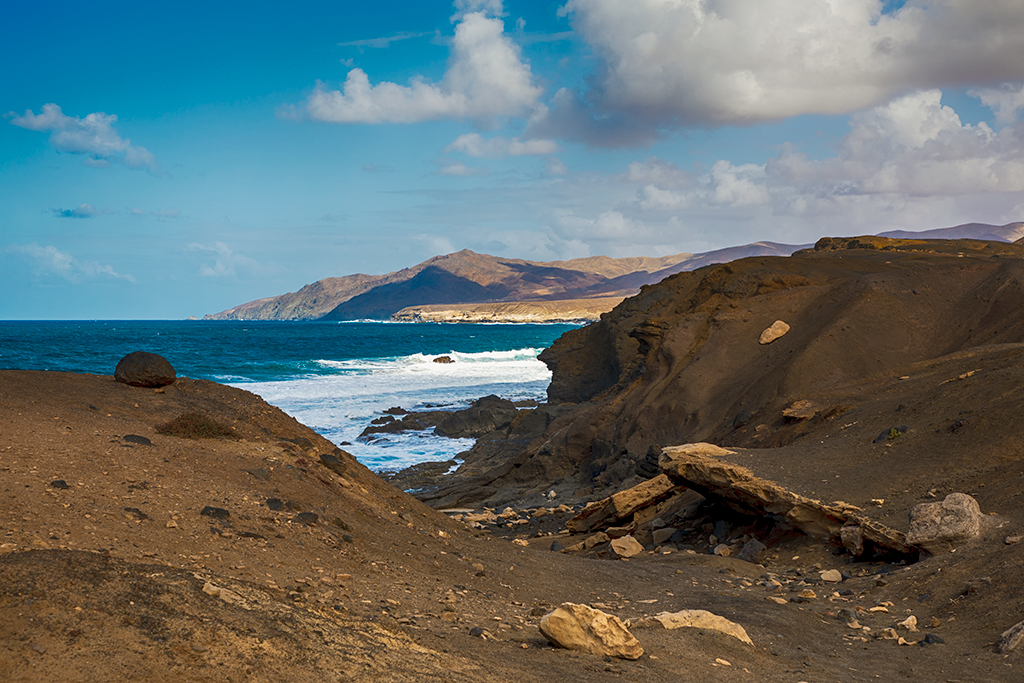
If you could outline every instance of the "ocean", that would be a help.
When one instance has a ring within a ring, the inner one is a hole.
[[[366,426],[388,408],[457,410],[486,395],[494,394],[513,400],[544,399],[551,374],[536,356],[573,324],[450,324],[358,322],[118,321],[0,321],[0,368],[63,371],[111,375],[120,357],[140,349],[166,356],[180,376],[217,381],[255,393],[341,446],[373,470],[392,470],[425,461],[450,459],[472,446],[473,440],[436,437],[429,431],[380,436],[370,443],[356,439]],[[434,357],[449,355],[455,363],[433,363]]]

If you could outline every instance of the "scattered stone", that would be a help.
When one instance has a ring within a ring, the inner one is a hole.
[[[924,503],[914,506],[910,513],[910,527],[906,537],[907,543],[923,548],[933,553],[970,540],[978,536],[980,532],[982,515],[977,501],[972,497],[963,493],[951,493],[940,503]]]
[[[66,490],[70,488],[66,481],[61,479],[50,481],[50,487],[56,489],[62,490]]]
[[[654,530],[652,535],[653,537],[653,543],[656,545],[662,545],[670,540],[677,531],[677,529],[670,527],[662,527]]]
[[[285,508],[285,502],[278,498],[269,498],[266,500],[266,504],[269,509],[276,512],[283,511]]]
[[[733,429],[740,429],[751,421],[753,415],[750,410],[745,408],[738,412],[734,418],[733,423]]]
[[[319,459],[321,464],[340,476],[344,476],[347,470],[347,466],[346,463],[333,454],[320,454]]]
[[[432,363],[445,364],[451,364],[455,362],[451,357],[446,355],[442,355],[433,359]]]
[[[47,650],[45,646],[39,643],[35,642],[31,644],[31,648],[36,652],[40,654],[44,654]]]
[[[945,640],[936,634],[932,633],[929,633],[919,642],[923,645],[941,644],[945,644]]]
[[[499,515],[500,518],[507,520],[513,520],[519,518],[519,514],[515,510],[510,507],[506,507]]]
[[[231,604],[237,604],[243,602],[242,596],[235,592],[225,588],[219,587],[207,581],[203,588],[203,592],[220,599]]]
[[[1024,537],[1020,535],[1013,535],[1005,537],[1004,541],[1006,545],[1010,545],[1015,544],[1021,541]]]
[[[939,628],[942,624],[941,620],[934,616],[933,616],[929,623],[929,628]]]
[[[310,526],[316,524],[319,518],[316,513],[308,512],[302,512],[295,516],[291,521],[295,524],[306,526]]]
[[[840,539],[843,545],[850,553],[856,557],[861,556],[865,550],[863,534],[860,526],[852,525],[840,528]]]
[[[610,527],[605,529],[605,533],[612,539],[619,538],[630,534],[632,528],[628,527]]]
[[[1000,654],[1007,654],[1017,648],[1024,638],[1024,619],[1002,633],[998,644],[997,649]]]
[[[625,536],[611,541],[611,549],[617,556],[625,558],[632,557],[644,551],[643,546],[631,536]]]
[[[139,509],[135,507],[124,507],[123,510],[129,514],[133,518],[139,521],[146,520],[150,518],[144,512]]]
[[[725,618],[704,610],[684,610],[673,613],[665,612],[652,616],[630,621],[628,627],[659,627],[669,630],[681,628],[698,628],[717,631],[731,636],[738,639],[747,644],[753,644],[751,640],[743,627]]]
[[[732,666],[730,662],[724,659],[720,658],[716,658],[715,663],[720,665],[727,666]]]
[[[226,509],[209,506],[205,506],[200,513],[201,516],[206,516],[221,520],[228,519],[230,516],[230,512]]]
[[[584,549],[590,549],[598,545],[609,542],[610,540],[609,536],[603,532],[599,532],[587,538],[584,542]]]
[[[738,560],[754,563],[757,563],[761,555],[768,548],[764,544],[752,537],[740,550],[735,556]]]
[[[257,468],[247,469],[243,468],[242,471],[252,476],[261,482],[267,482],[270,478],[270,473],[269,469],[263,468]]]
[[[897,633],[894,629],[890,627],[881,630],[877,636],[879,639],[890,640],[895,640],[899,639],[899,635]]]
[[[152,446],[152,441],[148,438],[143,436],[132,434],[128,434],[121,438],[127,442],[137,444],[137,445]]]
[[[827,583],[840,583],[843,579],[841,572],[835,569],[834,569],[821,572],[820,576],[822,580]]]
[[[643,655],[643,648],[617,617],[581,604],[563,603],[562,605],[543,617],[539,625],[541,634],[555,645],[568,649],[581,651],[600,656],[607,656],[635,660]]]
[[[470,628],[469,635],[473,637],[482,637],[484,632],[484,628],[477,626]]]
[[[732,550],[730,546],[726,544],[722,543],[715,546],[712,550],[712,554],[719,556],[726,557],[731,556]]]
[[[821,411],[821,407],[808,400],[798,400],[782,411],[783,418],[793,422],[811,419]]]
[[[791,328],[788,324],[781,320],[777,320],[762,332],[759,338],[759,344],[766,345],[780,338],[789,332]]]
[[[173,384],[176,379],[176,372],[172,365],[163,357],[157,354],[141,351],[137,351],[128,354],[119,361],[115,369],[115,380],[132,386],[154,388]]]
[[[556,540],[551,543],[550,550],[554,552],[560,552],[564,550],[564,546],[557,540]]]
[[[917,632],[917,620],[916,616],[912,615],[897,624],[897,628],[903,628],[910,632]]]

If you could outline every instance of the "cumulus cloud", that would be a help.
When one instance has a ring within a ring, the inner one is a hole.
[[[212,255],[213,262],[202,263],[199,268],[199,274],[203,277],[235,277],[241,274],[259,275],[272,273],[275,269],[264,266],[254,259],[234,251],[224,242],[217,241],[209,244],[197,243],[190,243],[185,247],[189,251],[208,254]]]
[[[502,20],[496,16],[501,10],[501,2],[489,2],[461,1],[456,3],[459,14],[447,70],[440,82],[433,83],[418,77],[403,85],[385,81],[372,85],[366,72],[358,68],[350,70],[341,90],[331,90],[320,82],[305,103],[305,113],[311,119],[334,123],[408,123],[447,118],[485,120],[518,114],[534,106],[543,90],[533,84],[530,66],[522,61],[519,47],[505,34]]]
[[[129,139],[121,137],[114,127],[118,116],[98,112],[89,114],[84,118],[66,116],[58,105],[50,103],[44,105],[38,115],[27,109],[22,117],[10,111],[6,116],[14,125],[30,130],[50,133],[50,144],[59,152],[87,155],[85,161],[88,165],[101,166],[117,161],[131,168],[144,169],[154,173],[160,170],[154,155],[144,147],[133,145]]]
[[[490,138],[483,138],[479,133],[468,133],[460,136],[445,148],[445,152],[457,151],[476,158],[502,158],[510,156],[541,155],[553,154],[558,151],[558,146],[553,140],[533,139],[523,141],[517,138],[506,138],[498,136]]]
[[[835,156],[813,160],[788,147],[764,165],[749,164],[737,165],[721,159],[704,173],[689,173],[659,158],[631,164],[621,179],[639,184],[635,206],[643,211],[669,211],[717,207],[737,208],[767,206],[777,215],[796,215],[822,212],[867,201],[904,203],[906,197],[927,198],[1024,192],[1024,129],[1009,125],[997,131],[985,124],[964,124],[952,108],[941,104],[941,91],[929,90],[908,95],[850,117],[850,132],[837,143]]]
[[[855,112],[916,90],[944,87],[985,86],[1024,81],[1024,4],[1016,0],[989,0],[981,5],[974,0],[910,0],[892,12],[879,0],[717,0],[638,0],[626,4],[616,0],[569,0],[562,12],[570,16],[574,28],[601,59],[588,92],[566,90],[558,94],[540,129],[609,146],[646,141],[659,129],[690,125],[749,124],[807,114],[837,114]]]
[[[112,266],[90,261],[81,261],[68,253],[62,252],[52,245],[42,246],[34,243],[25,245],[15,245],[8,247],[7,252],[19,255],[33,263],[37,275],[54,275],[75,283],[99,277],[108,277],[116,279],[121,279],[134,283],[137,279],[129,274],[121,274],[115,271]]]
[[[83,203],[72,209],[54,209],[53,212],[55,216],[63,218],[91,218],[97,215],[98,211],[93,205],[87,203]]]

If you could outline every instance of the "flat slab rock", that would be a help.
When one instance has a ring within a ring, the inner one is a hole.
[[[753,644],[750,638],[743,627],[725,618],[705,610],[683,610],[676,612],[663,612],[653,616],[630,620],[628,624],[630,628],[641,627],[654,627],[669,630],[681,628],[698,628],[717,631],[733,637],[747,644]]]
[[[886,526],[868,517],[861,508],[841,501],[826,502],[801,495],[775,482],[757,476],[752,470],[730,461],[735,457],[757,452],[744,449],[726,449],[712,444],[697,443],[664,448],[659,461],[660,468],[676,483],[687,486],[702,493],[722,498],[755,511],[783,517],[792,525],[810,536],[837,538],[856,555],[864,550],[864,541],[901,554],[916,555],[918,551],[907,543],[904,533]]]

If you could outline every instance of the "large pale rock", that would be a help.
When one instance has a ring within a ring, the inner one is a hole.
[[[769,327],[762,332],[759,338],[759,342],[762,346],[768,344],[782,337],[790,330],[790,326],[783,321],[777,320]]]
[[[683,610],[675,613],[663,612],[650,617],[646,617],[635,622],[631,621],[630,626],[663,628],[669,630],[681,628],[699,628],[718,631],[738,639],[747,644],[753,644],[751,640],[743,627],[725,618],[704,610]]]
[[[587,505],[580,513],[566,522],[566,529],[578,533],[605,526],[610,526],[631,515],[637,510],[651,505],[672,495],[679,487],[666,476],[662,474],[629,489],[618,492],[607,498]]]
[[[137,351],[128,354],[121,359],[116,366],[114,376],[117,381],[131,386],[155,388],[172,384],[176,379],[176,372],[172,365],[163,357],[157,354],[141,351]]]
[[[635,539],[631,536],[624,536],[611,541],[611,549],[617,556],[627,558],[632,557],[644,551],[643,546]]]
[[[950,493],[942,502],[918,504],[910,511],[910,526],[906,539],[908,543],[932,552],[947,549],[953,546],[964,543],[978,536],[980,532],[982,515],[977,501],[972,497],[963,493]]]
[[[609,656],[633,660],[637,659],[643,655],[643,650],[640,644],[618,618],[585,605],[570,603],[564,603],[543,618],[539,626],[541,634],[555,645],[563,648],[587,652],[599,656]]]

